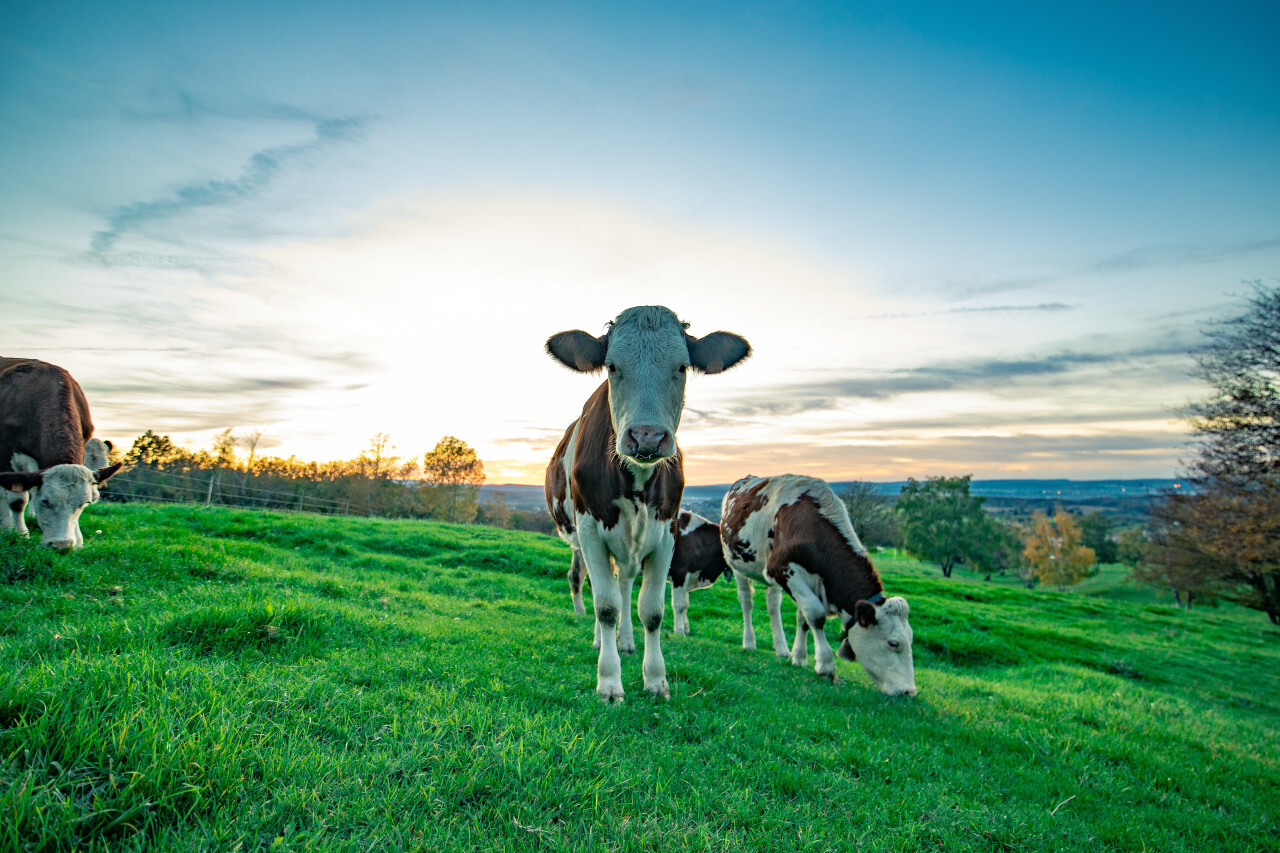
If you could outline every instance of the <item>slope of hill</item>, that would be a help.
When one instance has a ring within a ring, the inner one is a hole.
[[[1280,633],[1256,614],[1230,608],[1186,614],[1167,607],[950,580],[911,560],[879,559],[888,590],[911,600],[919,697],[888,702],[855,663],[839,662],[839,684],[740,647],[741,627],[734,590],[722,583],[693,597],[691,638],[663,634],[672,700],[643,696],[639,659],[624,659],[625,705],[605,707],[595,697],[591,620],[572,614],[565,579],[568,549],[555,538],[479,527],[130,504],[92,507],[85,515],[86,548],[63,556],[5,536],[0,546],[0,849],[242,849],[927,850],[1261,850],[1280,845],[1280,746],[1273,733],[1280,702]],[[755,630],[768,636],[762,605]]]

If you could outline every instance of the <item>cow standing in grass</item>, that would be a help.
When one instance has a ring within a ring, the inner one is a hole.
[[[854,530],[845,507],[824,481],[794,474],[769,478],[747,477],[736,482],[724,496],[720,524],[724,558],[735,573],[744,620],[743,648],[757,648],[751,620],[753,580],[767,583],[766,596],[775,653],[800,667],[807,663],[808,634],[813,633],[817,673],[835,679],[835,660],[824,629],[827,616],[840,616],[843,637],[838,656],[860,662],[877,686],[888,695],[916,695],[908,604],[902,597],[885,598],[881,581]],[[797,605],[795,642],[789,651],[781,618],[781,597],[785,590]]]
[[[98,486],[120,469],[119,463],[92,470],[82,464],[93,428],[86,397],[79,385],[65,369],[33,359],[0,358],[0,487],[6,491],[4,507],[0,507],[0,526],[28,535],[24,514],[29,494],[38,489],[33,511],[42,531],[42,545],[64,550],[80,546],[84,542],[78,523],[83,508],[99,498]]]
[[[690,634],[688,615],[690,592],[709,587],[722,575],[733,575],[724,560],[720,542],[719,526],[698,514],[682,509],[677,518],[674,534],[675,540],[668,580],[670,580],[675,634]],[[585,614],[582,592],[587,579],[585,565],[580,551],[574,548],[568,575],[575,614]],[[623,610],[618,631],[618,646],[621,651],[634,651],[635,645],[629,606]],[[620,578],[620,594],[624,601],[630,601],[631,585],[622,586]],[[600,624],[596,621],[593,647],[600,648]],[[548,494],[548,502],[553,514],[556,510],[554,496]]]
[[[687,371],[718,373],[744,360],[750,353],[749,343],[735,334],[720,331],[695,339],[670,309],[648,305],[623,311],[600,338],[579,330],[558,333],[547,341],[547,351],[564,365],[585,374],[607,369],[607,378],[589,398],[579,418],[567,429],[547,469],[546,494],[559,534],[570,544],[591,582],[599,642],[597,693],[608,702],[624,698],[619,651],[634,652],[615,636],[621,613],[631,602],[621,594],[642,576],[637,612],[646,633],[642,668],[646,692],[669,696],[660,644],[665,588],[675,546],[675,527],[684,485],[682,462],[675,438],[683,407]]]

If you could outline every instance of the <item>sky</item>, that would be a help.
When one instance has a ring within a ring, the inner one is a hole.
[[[1280,262],[1280,5],[1260,3],[776,3],[88,2],[0,2],[0,355],[35,357],[67,368],[86,390],[99,436],[126,446],[148,429],[197,450],[223,431],[260,435],[257,453],[320,460],[354,458],[384,433],[399,456],[419,456],[448,434],[475,446],[493,483],[539,483],[556,442],[601,379],[565,370],[542,351],[550,334],[575,327],[597,334],[627,306],[666,304],[699,336],[722,328],[748,338],[754,357],[726,374],[690,378],[678,437],[691,485],[788,472],[874,482],[972,473],[977,478],[1171,478],[1191,452],[1178,407],[1209,392],[1191,373],[1208,322],[1241,313],[1251,280],[1276,285]]]

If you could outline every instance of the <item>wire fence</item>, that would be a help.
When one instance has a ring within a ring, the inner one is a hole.
[[[318,513],[322,514],[370,516],[377,514],[358,502],[353,505],[349,497],[335,499],[308,493],[308,485],[315,492],[320,486],[312,481],[287,481],[271,488],[248,484],[256,480],[221,469],[196,474],[137,468],[111,478],[104,486],[102,494],[104,500],[123,502],[136,501],[152,501],[166,503],[185,503]]]

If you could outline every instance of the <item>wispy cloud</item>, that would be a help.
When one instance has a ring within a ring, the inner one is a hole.
[[[236,179],[207,181],[179,187],[172,195],[161,198],[137,202],[119,207],[108,216],[106,228],[92,234],[88,257],[104,264],[121,261],[110,253],[125,235],[198,209],[233,205],[260,197],[287,168],[329,148],[356,138],[366,124],[364,119],[356,117],[315,120],[315,138],[302,143],[270,147],[251,155]]]

